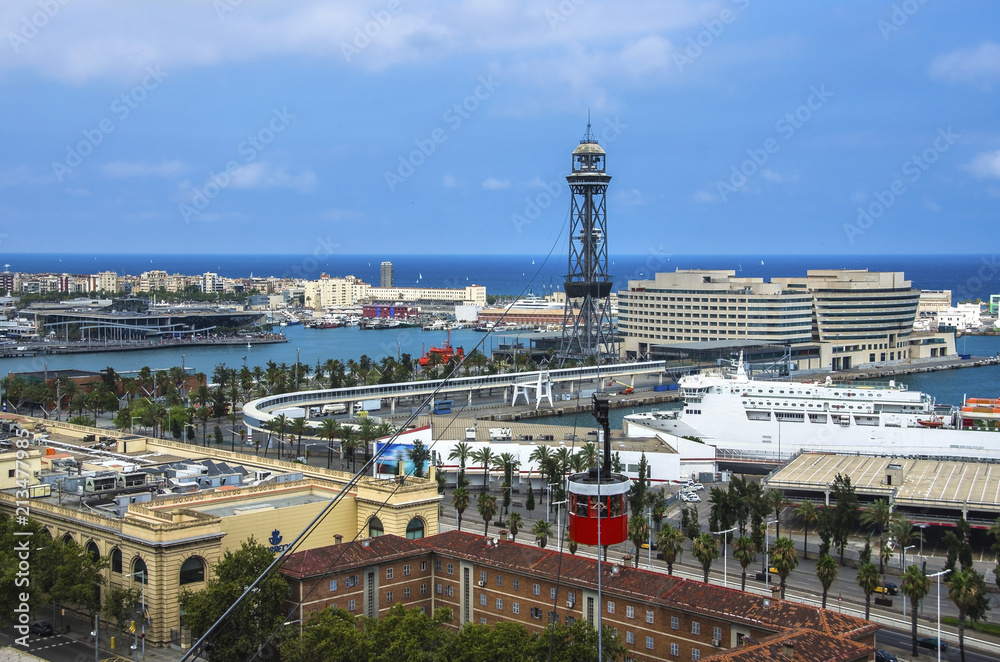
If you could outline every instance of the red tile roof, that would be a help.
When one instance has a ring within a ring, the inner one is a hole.
[[[422,555],[427,553],[426,547],[419,545],[418,541],[390,535],[386,535],[373,538],[332,545],[291,554],[282,562],[281,573],[292,578],[300,579],[322,575],[328,572],[339,571],[353,567],[394,560],[398,558]]]

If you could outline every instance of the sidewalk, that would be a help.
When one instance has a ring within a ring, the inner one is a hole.
[[[133,652],[131,646],[134,640],[131,635],[123,635],[102,621],[99,644],[100,660],[113,659],[118,656],[127,660],[133,660]],[[64,616],[60,615],[54,625],[57,631],[67,637],[86,644],[93,650],[93,639],[91,635],[94,623],[67,611]],[[150,662],[179,662],[185,651],[176,650],[170,647],[157,647],[146,645],[144,655],[141,638],[139,644],[138,659]],[[113,651],[110,647],[111,636],[115,636],[116,646]]]

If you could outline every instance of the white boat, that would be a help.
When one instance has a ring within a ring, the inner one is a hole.
[[[971,419],[968,409],[936,407],[932,397],[897,383],[837,383],[828,378],[823,382],[762,381],[753,379],[746,373],[741,356],[734,371],[718,371],[682,377],[677,384],[684,404],[680,410],[631,414],[624,417],[626,435],[633,424],[683,437],[695,437],[721,450],[720,456],[760,455],[787,458],[802,450],[895,455],[1000,459],[1000,434],[986,417]]]

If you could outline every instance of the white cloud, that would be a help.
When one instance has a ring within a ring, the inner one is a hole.
[[[188,169],[181,160],[166,160],[158,163],[132,162],[118,161],[105,164],[102,169],[106,175],[119,178],[138,177],[152,177],[174,178],[184,173]]]
[[[482,182],[482,188],[486,190],[503,190],[510,187],[510,180],[501,180],[495,177],[489,177]]]
[[[314,187],[317,181],[315,174],[311,171],[305,171],[295,175],[289,174],[284,168],[274,167],[262,162],[241,166],[232,175],[232,187],[238,189],[287,188],[296,190],[301,193],[306,193]]]
[[[699,190],[691,197],[694,202],[705,204],[713,204],[719,202],[719,197],[711,192],[703,190]]]
[[[981,153],[974,157],[972,161],[964,167],[976,177],[983,178],[991,178],[1000,179],[1000,150]]]
[[[1000,45],[994,42],[987,41],[974,48],[960,49],[935,57],[930,66],[930,77],[948,82],[975,83],[989,87],[992,83],[1000,81]]]
[[[784,180],[783,176],[779,173],[770,169],[762,169],[761,172],[761,176],[767,181],[774,183],[782,183]]]

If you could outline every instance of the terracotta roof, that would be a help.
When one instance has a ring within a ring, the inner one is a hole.
[[[298,579],[322,575],[334,569],[338,571],[357,566],[363,566],[426,553],[426,548],[418,544],[418,541],[391,535],[386,535],[373,538],[353,541],[294,553],[286,557],[281,567],[281,574]]]
[[[731,649],[711,657],[712,662],[852,662],[856,660],[868,660],[875,650],[873,647],[845,637],[840,637],[808,629],[792,629],[761,641],[745,642],[744,646]]]

